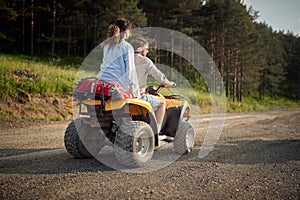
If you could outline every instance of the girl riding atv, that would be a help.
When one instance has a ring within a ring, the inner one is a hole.
[[[103,48],[103,61],[101,65],[99,74],[97,76],[98,80],[109,81],[121,85],[126,91],[130,93],[132,97],[139,97],[140,93],[138,89],[138,85],[136,72],[134,64],[134,58],[133,47],[125,40],[129,38],[130,34],[131,25],[128,19],[120,18],[115,20],[113,24],[109,26],[107,35],[108,37],[101,45]]]

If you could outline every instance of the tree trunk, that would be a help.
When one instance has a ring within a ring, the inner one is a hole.
[[[234,103],[236,99],[236,95],[237,91],[236,93],[237,89],[237,71],[235,68],[234,70],[233,77],[234,75],[233,80],[233,90],[232,97]]]
[[[22,53],[25,53],[25,0],[23,0],[22,3]]]
[[[242,101],[243,92],[243,88],[244,74],[244,65],[241,65],[240,78],[240,88],[239,95],[240,93],[239,100],[241,103]]]
[[[56,35],[55,37],[56,31],[56,0],[53,0],[53,14],[52,18],[53,17],[52,32],[52,38],[51,36],[52,40],[51,51],[51,56],[54,56],[55,50],[55,39]]]
[[[227,51],[227,70],[226,74],[227,72],[226,77],[226,96],[229,97],[230,97],[230,92],[229,88],[230,84],[230,64],[231,58],[230,60],[231,55],[230,50],[229,48]]]
[[[94,48],[97,44],[97,15],[95,15],[94,18],[94,22],[93,37],[93,46]]]
[[[298,69],[297,73],[297,77],[298,87],[298,93],[297,98],[300,99],[300,72]]]
[[[68,36],[68,40],[67,53],[67,57],[71,56],[70,55],[71,42],[71,38],[72,32],[71,31],[71,27],[69,27]]]
[[[170,68],[170,79],[172,79],[172,69],[174,66],[174,38],[172,33],[171,36],[171,55],[170,60],[171,58],[170,63],[171,67]]]
[[[34,0],[31,0],[31,41],[30,54],[33,55],[34,53],[34,40],[33,42],[34,38]]]
[[[177,79],[178,85],[181,81],[181,74],[184,74],[182,64],[182,56],[179,56],[178,71],[181,73],[178,73],[178,81]],[[184,41],[180,40],[180,48],[182,49],[186,49],[184,48],[183,47],[183,42]]]
[[[85,58],[87,54],[87,13],[85,13],[84,16],[84,45],[83,46],[84,52],[83,53]]]
[[[213,63],[212,63],[215,59],[215,45],[214,47],[215,41],[215,25],[212,25],[210,29],[210,42],[209,40],[210,46],[210,55],[212,59],[212,62],[210,60],[209,67],[209,80],[208,85],[210,92],[214,92],[213,85],[214,85],[213,82],[214,77],[213,73],[213,67],[214,69]]]
[[[38,25],[38,34],[37,38],[38,36],[37,45],[37,52],[40,53],[41,51],[41,23],[39,20]]]

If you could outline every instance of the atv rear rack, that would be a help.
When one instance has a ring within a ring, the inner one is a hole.
[[[93,92],[76,92],[72,95],[79,100],[79,114],[84,115],[90,115],[100,117],[104,116],[103,112],[103,108],[105,108],[105,102],[109,97],[104,95],[104,83],[102,83],[101,91],[101,95],[92,93]],[[101,102],[100,106],[99,107],[99,112],[83,112],[82,109],[82,101],[87,99],[94,100],[100,100]]]

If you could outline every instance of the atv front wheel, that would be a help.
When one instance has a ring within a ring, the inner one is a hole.
[[[133,167],[140,167],[144,165],[148,161],[152,158],[154,151],[154,134],[151,128],[147,123],[140,121],[132,121],[121,125],[116,135],[114,146],[115,155],[118,161],[122,164],[126,166]]]
[[[179,124],[179,128],[175,136],[174,143],[174,148],[176,153],[183,155],[191,152],[194,146],[195,134],[194,128],[193,128],[189,122],[182,122]]]

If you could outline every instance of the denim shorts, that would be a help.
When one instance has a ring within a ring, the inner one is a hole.
[[[159,97],[152,95],[143,95],[141,98],[141,99],[146,101],[150,103],[154,111],[156,111],[160,104],[161,100]]]

